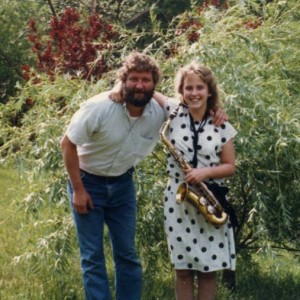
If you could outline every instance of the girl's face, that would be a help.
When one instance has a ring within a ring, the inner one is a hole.
[[[208,97],[212,95],[211,94],[208,89],[208,86],[197,74],[193,73],[189,73],[185,78],[183,84],[183,100],[185,104],[187,104],[190,110],[200,110],[204,113],[206,112],[207,102]]]

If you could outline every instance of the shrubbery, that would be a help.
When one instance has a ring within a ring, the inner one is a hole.
[[[209,66],[215,73],[220,85],[225,107],[239,135],[235,140],[237,160],[237,173],[228,183],[233,204],[237,208],[240,224],[237,234],[238,250],[265,249],[269,247],[299,248],[299,220],[300,206],[298,200],[300,195],[299,170],[300,139],[299,78],[299,6],[298,1],[281,2],[258,6],[237,5],[222,11],[210,6],[200,12],[196,10],[188,12],[201,26],[191,28],[197,33],[197,39],[190,40],[189,29],[178,35],[173,34],[177,28],[171,28],[163,35],[157,34],[157,41],[147,46],[147,51],[158,60],[165,77],[158,88],[171,97],[174,74],[177,67],[196,59]],[[22,168],[32,182],[33,191],[21,204],[33,218],[38,218],[39,209],[50,204],[54,207],[52,237],[48,244],[39,244],[32,263],[37,264],[44,260],[43,268],[55,268],[63,273],[72,248],[52,255],[57,243],[61,244],[67,238],[69,214],[65,186],[66,176],[59,147],[59,141],[72,114],[85,99],[110,87],[113,83],[114,74],[110,72],[94,83],[69,75],[57,74],[52,78],[42,74],[37,75],[38,81],[30,80],[19,88],[18,95],[7,104],[1,106],[1,151],[2,163],[17,162],[18,167]],[[162,191],[166,182],[165,161],[162,145],[158,144],[155,152],[139,165],[136,171],[136,178],[139,201],[138,230],[138,243],[149,285],[144,288],[151,290],[151,279],[163,270],[169,274],[170,268],[163,229],[162,202]],[[124,44],[124,53],[131,50],[132,40],[128,39],[128,50]],[[33,257],[27,251],[20,261]],[[123,51],[117,53],[116,57],[122,57]],[[52,220],[40,220],[41,224],[47,222]],[[57,226],[58,218],[62,226]]]

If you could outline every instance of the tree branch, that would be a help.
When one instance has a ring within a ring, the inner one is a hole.
[[[52,14],[55,18],[57,15],[55,11],[54,7],[51,0],[47,0],[49,6]]]
[[[150,16],[150,13],[151,7],[150,7],[139,13],[135,16],[129,20],[125,22],[125,25],[129,27],[132,27],[136,25],[139,21],[144,19],[145,17]],[[159,3],[159,0],[152,5],[153,7]]]
[[[139,13],[135,16],[129,20],[125,22],[125,25],[128,27],[132,27],[136,25],[140,20],[145,18],[149,15],[150,11],[150,8],[147,9]]]

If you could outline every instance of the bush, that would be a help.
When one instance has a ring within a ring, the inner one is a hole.
[[[198,29],[199,39],[192,43],[187,37],[188,31],[178,36],[174,36],[174,28],[170,28],[166,35],[158,37],[157,42],[148,46],[147,51],[154,54],[161,65],[165,76],[160,86],[164,93],[172,95],[174,71],[178,66],[196,59],[212,68],[218,79],[224,100],[225,109],[229,112],[231,122],[239,132],[235,140],[237,160],[237,173],[228,183],[231,190],[231,199],[238,212],[240,223],[237,233],[237,243],[239,249],[257,250],[270,247],[299,248],[299,195],[300,191],[299,176],[300,163],[299,158],[299,114],[299,49],[299,4],[295,1],[288,2],[282,1],[261,6],[249,5],[232,6],[225,11],[220,11],[213,7],[207,7],[201,13],[190,11],[203,26]],[[33,191],[23,202],[24,207],[34,215],[40,207],[53,204],[54,221],[56,214],[65,226],[57,227],[55,221],[47,233],[54,237],[61,237],[67,241],[68,223],[69,214],[65,186],[66,176],[59,147],[59,141],[71,116],[81,101],[108,88],[111,83],[112,74],[106,74],[95,84],[76,78],[58,75],[52,80],[41,74],[38,82],[30,81],[20,88],[18,95],[6,105],[1,107],[1,152],[2,162],[14,161],[27,172],[32,184],[37,177],[48,178],[40,184],[33,186]],[[171,273],[162,225],[162,191],[165,183],[164,156],[160,143],[153,154],[138,166],[136,174],[139,202],[138,229],[138,243],[149,284],[144,290],[151,292],[151,278],[156,278],[162,270],[167,274]],[[37,245],[41,255],[31,263],[38,264],[44,258],[43,268],[55,269],[53,247],[40,249]],[[62,252],[60,258],[66,260],[70,252]],[[51,245],[64,243],[59,239]],[[48,256],[41,253],[50,249]],[[172,47],[177,51],[167,52]],[[60,213],[63,206],[66,213]]]
[[[90,79],[94,77],[99,79],[101,75],[109,70],[109,66],[106,61],[105,57],[112,49],[112,40],[116,34],[112,25],[103,21],[99,14],[94,14],[89,16],[87,25],[83,26],[80,20],[80,13],[73,8],[67,8],[58,19],[55,15],[50,22],[50,27],[47,39],[43,35],[39,33],[36,22],[33,18],[29,22],[29,39],[32,45],[32,49],[37,58],[37,70],[44,72],[51,76],[57,71],[64,73],[68,73],[74,76],[77,73],[85,79]],[[31,75],[30,69],[24,65],[23,69],[25,78],[29,79]]]

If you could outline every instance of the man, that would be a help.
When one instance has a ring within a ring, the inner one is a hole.
[[[160,76],[160,71],[156,62],[145,54],[133,52],[125,60],[122,67],[118,70],[117,75],[120,82],[119,101],[113,101],[110,97],[112,91],[100,94],[83,103],[73,117],[65,135],[61,142],[64,161],[69,177],[68,190],[79,243],[85,293],[87,300],[111,299],[105,264],[105,259],[103,251],[103,227],[107,225],[112,246],[115,266],[115,276],[116,300],[137,300],[141,298],[142,269],[136,253],[135,242],[136,208],[135,190],[132,176],[135,165],[149,154],[154,148],[159,136],[159,130],[165,118],[164,110],[152,97]]]
[[[164,120],[164,112],[157,102],[152,99],[155,87],[160,77],[160,71],[155,61],[144,54],[133,52],[126,59],[123,65],[118,72],[118,78],[122,83],[122,93],[123,103],[113,102],[109,97],[109,92],[100,94],[83,103],[81,107],[74,115],[61,144],[65,163],[69,178],[68,192],[72,202],[72,207],[80,249],[81,262],[86,299],[104,300],[111,299],[106,271],[103,249],[103,230],[104,224],[108,225],[109,235],[111,240],[116,274],[116,299],[133,300],[141,298],[141,284],[142,272],[140,263],[137,257],[135,245],[136,205],[135,189],[132,177],[133,167],[142,159],[152,151],[158,139],[158,132]]]

